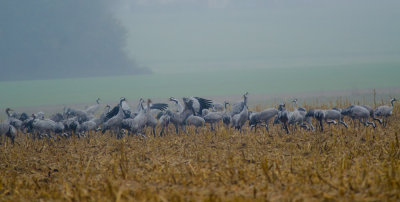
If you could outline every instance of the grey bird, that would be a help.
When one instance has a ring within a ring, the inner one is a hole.
[[[16,129],[21,130],[23,126],[23,122],[20,120],[11,116],[10,111],[14,111],[12,109],[8,108],[5,110],[8,118],[8,123],[16,128]]]
[[[232,104],[231,110],[229,114],[232,118],[235,114],[238,114],[242,112],[245,106],[247,106],[248,96],[248,92],[244,93],[242,97],[243,97],[243,101],[235,103],[236,104]]]
[[[389,101],[391,102],[391,106],[382,106],[378,107],[374,112],[374,115],[380,117],[382,117],[382,120],[380,122],[385,126],[386,126],[388,121],[388,117],[392,115],[393,108],[394,106],[394,102],[398,100],[395,98],[393,98]]]
[[[150,109],[151,113],[153,114],[161,111],[165,111],[168,107],[168,104],[162,103],[154,103],[150,102],[149,105],[143,106],[143,104],[145,101],[141,98],[140,97],[139,103],[134,113],[137,114],[144,110]]]
[[[3,122],[1,123],[0,124],[0,137],[4,135],[10,139],[12,143],[13,145],[15,140],[15,139],[17,132],[17,131],[13,126],[8,123]]]
[[[123,118],[131,118],[132,113],[130,109],[129,105],[126,100],[126,98],[122,97],[121,96],[119,103],[108,112],[104,119],[104,122],[108,121],[111,118],[115,116],[119,113],[120,109],[121,108],[121,109],[123,113]],[[124,106],[124,107],[120,107],[122,106]]]
[[[44,119],[44,120],[37,118],[35,114],[32,115],[33,119],[30,127],[30,132],[34,133],[34,136],[41,138],[43,136],[51,137],[52,134],[60,133],[63,131],[64,127],[65,126],[61,123],[57,123],[52,120],[48,119]]]
[[[274,108],[269,108],[271,109],[267,109],[260,112],[253,112],[249,117],[249,125],[250,127],[255,129],[255,133],[257,129],[257,124],[261,124],[264,123],[267,131],[269,130],[268,124],[269,120],[277,115],[279,111],[278,110]]]
[[[297,101],[299,101],[295,98],[292,102],[294,103],[294,111],[288,113],[288,124],[293,125],[294,125],[294,130],[298,124],[301,128],[308,129],[309,129],[309,126],[306,125],[305,122],[307,123],[313,128],[310,118],[306,117],[307,111],[306,113],[306,109],[297,107]]]
[[[86,132],[94,130],[96,130],[99,125],[96,121],[98,119],[93,119],[88,121],[87,121],[80,124],[77,129],[80,132]]]
[[[160,136],[163,136],[165,128],[168,128],[168,126],[170,122],[170,116],[168,114],[164,113],[160,116],[158,124],[161,128],[160,132]]]
[[[352,105],[342,110],[341,109],[341,114],[347,116],[348,116],[354,120],[359,120],[359,126],[360,128],[360,123],[363,123],[365,126],[372,125],[375,129],[376,125],[376,124],[372,122],[369,121],[370,114],[368,110],[365,108],[361,106],[357,105]]]
[[[375,111],[371,106],[365,105],[360,105],[360,106],[365,108],[369,111],[370,115],[370,119],[371,117],[373,121],[377,121],[381,124],[382,124],[382,120],[381,120],[377,118],[376,119]]]
[[[225,103],[223,104],[224,103],[220,103],[218,102],[213,100],[212,102],[212,106],[211,107],[214,112],[224,111],[223,110],[225,109]]]
[[[96,104],[91,106],[90,106],[84,110],[87,114],[92,114],[92,115],[96,113],[100,107],[100,102],[98,102],[102,99],[99,98],[96,100]]]
[[[279,124],[277,123],[283,124],[283,129],[285,129],[286,133],[289,134],[289,130],[288,125],[294,125],[294,130],[298,124],[299,126],[306,129],[310,129],[309,128],[304,122],[305,121],[311,122],[311,120],[306,118],[306,113],[305,109],[301,108],[297,108],[292,112],[286,110],[284,102],[281,105],[280,103],[278,110],[278,114],[274,120],[274,124]]]
[[[186,130],[185,128],[186,124],[186,120],[190,115],[194,115],[195,113],[194,109],[193,108],[193,100],[192,100],[188,98],[183,98],[184,107],[182,111],[180,112],[174,112],[170,110],[167,110],[166,113],[169,117],[170,121],[170,123],[174,124],[176,132],[177,135],[179,131],[178,127],[179,128],[181,128],[186,134]]]
[[[231,109],[230,112],[223,116],[223,123],[227,126],[229,126],[233,120],[232,119],[234,115],[241,113],[244,108],[247,104],[248,96],[248,92],[245,92],[242,97],[243,97],[243,101],[238,102],[231,105]],[[231,125],[234,126],[234,124]]]
[[[111,106],[107,104],[104,109],[102,113],[99,118],[100,124],[105,122],[106,117],[107,115],[110,111]]]
[[[145,127],[148,123],[148,121],[152,115],[150,113],[150,107],[151,101],[152,100],[148,99],[147,104],[147,109],[144,109],[143,102],[142,100],[140,103],[142,108],[139,113],[133,120],[132,124],[131,129],[134,133],[140,133],[144,138],[145,136],[145,135],[144,131]],[[155,131],[153,131],[153,135],[155,136]]]
[[[346,122],[344,121],[343,116],[340,111],[340,110],[335,109],[327,110],[316,109],[312,109],[307,112],[306,117],[313,117],[318,121],[320,128],[321,131],[324,131],[323,121],[324,121],[329,124],[333,124],[332,123],[336,125],[339,123],[343,125],[347,128],[348,128],[348,126]]]
[[[184,125],[189,126],[195,126],[195,132],[198,133],[198,129],[199,127],[203,127],[205,125],[205,121],[202,117],[193,115],[190,115],[186,120],[186,124]]]
[[[126,100],[125,98],[121,98],[120,101],[118,108],[118,113],[114,116],[109,119],[104,123],[103,122],[102,131],[103,135],[107,130],[112,130],[115,132],[119,133],[121,126],[122,120],[124,119],[125,115],[125,113],[122,107],[122,103],[127,101]]]
[[[206,109],[203,110],[203,118],[205,121],[205,122],[210,124],[211,130],[213,130],[215,129],[215,125],[219,122],[222,121],[224,114],[226,114],[226,109],[228,104],[229,104],[226,100],[224,103],[224,111],[220,112],[210,112]]]
[[[184,108],[180,102],[179,101],[179,100],[173,97],[170,97],[169,100],[175,103],[175,110],[173,111],[178,112],[182,112]]]
[[[240,130],[238,131],[242,132],[242,128],[245,123],[248,119],[248,114],[249,116],[248,110],[246,102],[242,110],[239,114],[235,114],[232,118],[232,125],[233,125],[235,129]]]
[[[92,117],[92,115],[90,115],[84,111],[79,109],[69,108],[67,108],[65,113],[68,118],[71,117],[77,117],[77,121],[80,123],[86,122],[87,121],[91,119]]]
[[[197,97],[191,97],[187,99],[189,99],[193,101],[193,106],[192,106],[196,116],[202,116],[202,113],[203,109],[208,109],[212,107],[212,101],[208,99]]]

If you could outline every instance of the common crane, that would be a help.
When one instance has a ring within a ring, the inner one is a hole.
[[[186,133],[185,127],[186,123],[186,120],[189,116],[194,114],[195,112],[193,108],[193,100],[192,100],[188,98],[183,98],[184,107],[182,111],[180,112],[174,112],[170,110],[167,110],[166,113],[169,117],[170,121],[170,123],[174,124],[176,132],[177,135],[178,133],[178,129],[180,126],[182,130]]]
[[[104,123],[103,122],[102,131],[103,135],[107,130],[114,130],[114,132],[120,132],[121,125],[122,121],[126,115],[122,106],[122,103],[127,101],[126,100],[125,98],[121,98],[120,101],[118,108],[118,113],[114,116],[110,118]]]
[[[198,128],[203,126],[205,125],[205,121],[204,118],[203,118],[199,116],[191,115],[186,119],[186,121],[185,125],[190,126],[195,126],[195,132],[198,133]]]
[[[223,119],[224,114],[226,114],[226,106],[229,104],[226,100],[224,103],[224,111],[220,112],[210,112],[206,109],[203,110],[203,118],[205,121],[205,122],[210,124],[211,130],[214,130],[216,124]]]
[[[376,109],[374,113],[375,116],[382,117],[382,120],[379,122],[383,123],[384,126],[386,126],[388,121],[388,117],[392,115],[393,108],[394,106],[394,102],[398,100],[395,98],[393,98],[390,100],[391,106],[381,106]]]
[[[267,132],[269,129],[268,124],[269,120],[277,115],[279,111],[278,110],[274,108],[270,108],[260,112],[253,112],[249,117],[249,125],[252,129],[254,127],[256,133],[257,125],[257,124],[261,124],[263,122],[265,123],[265,127]]]
[[[373,122],[371,122],[369,121],[370,113],[367,109],[361,106],[357,105],[353,105],[341,110],[341,114],[347,116],[351,117],[353,120],[355,119],[359,120],[359,124],[362,123],[366,126],[371,125],[375,128],[376,126],[377,125]]]
[[[248,109],[246,102],[242,110],[239,114],[235,114],[232,118],[232,123],[235,129],[240,130],[240,132],[242,132],[242,128],[245,123],[248,119],[248,114],[249,116]]]
[[[0,137],[4,135],[10,139],[11,139],[12,144],[14,144],[15,139],[17,132],[15,128],[11,125],[9,123],[3,122],[1,123],[0,124]]]
[[[87,114],[92,114],[92,115],[96,113],[100,107],[100,102],[98,102],[102,99],[99,98],[96,100],[96,104],[91,106],[90,106],[84,110]]]
[[[231,105],[231,108],[230,112],[223,116],[223,123],[227,126],[229,126],[233,120],[232,119],[234,115],[241,113],[244,108],[247,104],[248,94],[248,92],[245,92],[242,97],[243,97],[243,101],[238,102]],[[234,126],[234,124],[231,125]]]
[[[320,128],[321,131],[324,131],[323,122],[324,121],[329,124],[333,123],[334,124],[340,123],[341,124],[348,128],[348,127],[347,123],[343,120],[343,116],[340,111],[335,109],[327,110],[316,109],[312,109],[307,112],[306,117],[313,117],[318,121]]]
[[[11,116],[10,111],[14,111],[12,109],[8,108],[5,110],[8,117],[8,123],[16,128],[16,129],[21,130],[23,125],[23,122],[20,120]]]

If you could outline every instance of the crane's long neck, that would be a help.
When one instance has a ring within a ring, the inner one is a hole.
[[[101,104],[98,102],[100,101],[99,97],[96,101],[97,104]]]
[[[395,100],[391,100],[391,104],[393,108],[394,106],[394,104]]]
[[[119,105],[119,110],[117,116],[118,117],[123,118],[124,117],[124,113],[122,108],[122,104]]]
[[[10,109],[6,109],[6,113],[9,119],[10,117],[11,116],[9,110],[10,112]]]
[[[147,105],[147,109],[146,114],[149,114],[150,112],[150,102],[148,100]]]
[[[186,121],[187,118],[191,115],[195,115],[195,112],[192,106],[188,106],[188,104],[185,104],[185,108],[184,109],[180,114],[183,121],[183,122]]]
[[[223,113],[226,113],[227,109],[228,102],[227,104],[225,101],[224,105],[224,109]]]
[[[174,99],[174,101],[178,109],[178,112],[182,112],[184,109],[184,108],[180,102],[178,100]]]

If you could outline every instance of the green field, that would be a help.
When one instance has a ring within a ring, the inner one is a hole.
[[[71,104],[93,103],[98,96],[107,102],[118,100],[121,96],[135,100],[141,97],[146,98],[167,98],[171,96],[177,97],[194,95],[201,96],[213,96],[236,95],[247,91],[253,94],[268,94],[314,92],[359,89],[366,89],[396,87],[400,87],[400,81],[398,77],[400,73],[400,64],[370,64],[364,65],[317,67],[280,68],[262,69],[221,70],[193,73],[157,73],[149,75],[68,79],[52,80],[43,80],[0,82],[0,108],[11,107],[28,107]]]

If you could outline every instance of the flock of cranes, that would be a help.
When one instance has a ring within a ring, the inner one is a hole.
[[[250,128],[256,131],[258,125],[264,126],[268,132],[270,123],[279,124],[286,133],[296,130],[296,126],[309,130],[315,130],[311,119],[315,119],[320,130],[324,131],[324,123],[331,124],[342,124],[345,128],[349,127],[343,117],[349,116],[353,121],[358,120],[358,127],[362,125],[376,127],[375,120],[384,126],[388,124],[388,117],[392,115],[395,98],[390,99],[391,105],[387,106],[381,106],[375,109],[366,105],[352,105],[343,109],[336,108],[324,110],[320,109],[313,109],[307,110],[297,106],[297,99],[293,100],[293,111],[288,110],[285,103],[279,104],[278,108],[271,108],[258,112],[252,112],[248,110],[248,92],[243,95],[243,100],[232,104],[228,102],[220,103],[211,100],[198,97],[183,98],[181,102],[172,96],[168,100],[174,105],[170,106],[165,103],[154,103],[150,100],[140,99],[137,107],[133,111],[123,96],[115,107],[106,104],[99,116],[94,115],[101,109],[100,99],[96,99],[96,104],[83,109],[64,108],[63,112],[54,114],[47,118],[42,111],[29,116],[25,113],[17,113],[9,108],[5,109],[8,119],[0,123],[0,136],[7,136],[13,143],[18,132],[29,134],[34,138],[41,138],[45,137],[52,138],[76,136],[80,137],[91,131],[100,131],[104,134],[108,131],[120,138],[127,132],[145,137],[147,128],[151,128],[152,134],[162,136],[166,133],[170,124],[174,125],[177,135],[180,130],[187,134],[186,126],[194,126],[197,134],[199,129],[210,125],[210,130],[214,131],[221,122],[227,127],[235,128],[241,132],[247,121]],[[155,130],[159,129],[158,135]],[[231,106],[228,112],[229,105]]]

